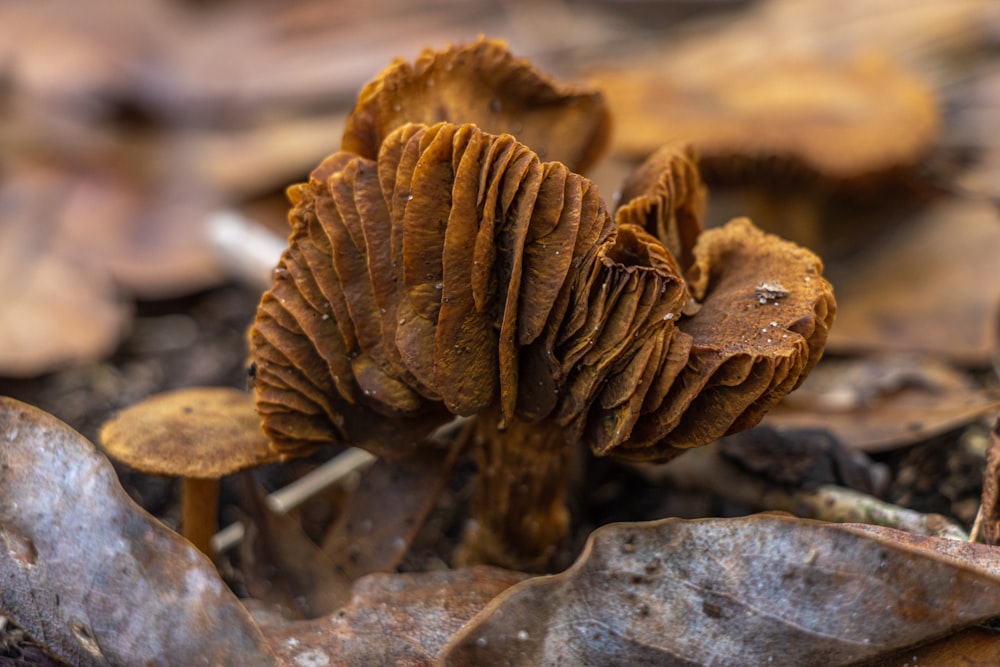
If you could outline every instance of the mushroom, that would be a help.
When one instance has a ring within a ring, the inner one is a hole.
[[[705,195],[690,149],[675,144],[655,153],[626,185],[627,200],[614,220],[591,183],[560,162],[547,162],[510,134],[493,134],[472,123],[405,123],[386,133],[374,158],[342,150],[324,161],[305,184],[290,188],[292,234],[249,334],[251,356],[257,367],[255,394],[263,428],[277,450],[294,454],[329,442],[358,444],[381,456],[398,456],[405,445],[456,414],[476,419],[480,474],[474,514],[458,560],[545,570],[570,527],[566,504],[568,459],[577,448],[635,460],[666,461],[683,451],[752,425],[803,378],[819,359],[834,312],[833,294],[815,254],[759,231],[746,219],[701,234],[700,217]],[[764,281],[781,282],[788,295],[761,303],[756,289]]]
[[[211,555],[210,540],[217,528],[219,481],[221,477],[248,468],[279,460],[281,456],[272,449],[260,429],[252,396],[244,391],[221,387],[179,389],[152,396],[120,412],[102,426],[100,436],[102,447],[109,456],[143,473],[180,477],[182,481],[182,534],[204,553]]]
[[[767,228],[827,254],[853,252],[870,238],[872,228],[898,219],[899,201],[918,203],[934,188],[918,188],[917,167],[930,152],[941,125],[937,99],[928,84],[887,58],[872,54],[846,59],[780,55],[734,59],[722,56],[700,60],[697,68],[676,52],[647,68],[597,72],[590,80],[604,90],[617,122],[614,152],[628,160],[641,161],[666,140],[690,141],[701,157],[700,170],[716,194],[713,209],[725,221],[727,212],[754,214]]]
[[[799,55],[767,60],[765,67],[759,59],[717,59],[708,67],[690,68],[677,59],[661,59],[662,67],[598,72],[590,79],[604,91],[620,126],[615,142],[617,151],[642,159],[666,140],[685,140],[694,145],[709,171],[732,178],[753,170],[800,171],[828,181],[847,183],[877,177],[918,162],[931,148],[940,124],[938,102],[928,84],[885,57],[869,54],[840,62]]]

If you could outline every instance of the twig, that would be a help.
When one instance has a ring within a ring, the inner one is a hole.
[[[797,516],[841,523],[861,523],[891,527],[916,534],[968,541],[968,536],[958,524],[940,514],[925,514],[880,500],[873,496],[840,486],[827,484],[811,488],[790,488],[777,485],[744,472],[720,456],[716,445],[711,445],[691,451],[663,466],[642,465],[638,468],[646,476],[679,489],[704,491],[759,510],[785,511]]]
[[[354,448],[347,450],[288,485],[269,494],[264,501],[274,513],[283,514],[302,504],[305,500],[326,488],[345,479],[351,474],[372,464],[376,460],[374,456],[363,450]],[[212,553],[220,554],[238,545],[244,537],[245,529],[241,521],[228,526],[214,535],[211,540]]]
[[[265,289],[271,284],[271,274],[287,244],[284,240],[266,228],[236,211],[230,210],[221,210],[209,216],[207,223],[208,235],[224,263],[235,277],[254,288]]]

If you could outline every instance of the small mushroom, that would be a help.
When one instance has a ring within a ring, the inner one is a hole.
[[[690,149],[676,144],[653,155],[625,187],[628,198],[614,219],[591,183],[559,162],[547,162],[510,134],[492,134],[471,123],[403,124],[386,134],[374,159],[343,150],[320,164],[307,183],[290,188],[292,234],[249,334],[251,359],[256,363],[255,394],[263,428],[279,451],[296,453],[330,442],[349,442],[389,457],[454,414],[476,419],[480,476],[474,518],[458,558],[464,562],[488,562],[521,569],[545,569],[570,527],[566,501],[569,458],[577,448],[637,460],[666,461],[687,449],[750,426],[800,382],[819,359],[836,306],[816,255],[761,231],[744,219],[701,234],[704,192]],[[789,291],[781,300],[760,304],[756,289],[765,280],[780,281]]]
[[[152,396],[120,412],[102,426],[100,438],[103,449],[111,457],[141,472],[182,478],[182,534],[204,553],[211,555],[210,539],[216,531],[219,484],[220,477],[248,468],[279,460],[281,456],[272,449],[261,431],[251,395],[239,390],[220,387],[180,389]]]

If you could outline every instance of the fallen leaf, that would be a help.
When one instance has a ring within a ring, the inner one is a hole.
[[[73,363],[100,357],[112,352],[127,328],[130,311],[121,298],[108,272],[52,246],[55,225],[51,212],[60,206],[66,194],[41,170],[28,170],[23,168],[11,178],[0,177],[0,280],[10,286],[0,310],[0,374],[12,377],[25,377]]]
[[[862,452],[849,450],[827,430],[820,428],[778,430],[764,424],[743,432],[724,437],[717,441],[720,455],[753,475],[762,477],[770,482],[785,486],[814,486],[820,484],[837,484],[869,494],[880,495],[890,473],[884,464],[875,463]]]
[[[178,664],[275,665],[275,660],[246,610],[222,582],[212,564],[204,556],[133,503],[121,487],[109,462],[84,438],[54,417],[10,398],[0,397],[0,526],[0,604],[20,626],[72,665]]]
[[[854,358],[825,358],[796,392],[791,394],[765,417],[764,424],[783,432],[804,429],[819,429],[829,432],[851,450],[880,451],[915,443],[964,425],[1000,407],[1000,391],[979,388],[967,373],[938,358],[912,354],[886,354]]]
[[[995,546],[1000,544],[1000,417],[995,422],[991,431],[986,453],[986,465],[983,474],[983,486],[981,503],[973,531],[973,538],[982,543]]]
[[[841,263],[828,267],[828,277],[835,287],[838,306],[837,324],[828,341],[829,351],[847,353],[903,351],[925,353],[964,364],[983,366],[989,363],[994,350],[996,309],[1000,301],[1000,262],[996,261],[1000,238],[996,209],[989,202],[957,198],[943,199]]]
[[[298,618],[313,618],[327,614],[345,604],[350,596],[352,580],[338,567],[337,563],[313,542],[294,518],[276,513],[267,506],[261,486],[251,476],[243,475],[244,516],[242,520],[247,534],[240,546],[240,570],[250,596],[258,600],[276,604],[288,615]]]
[[[930,147],[938,128],[937,100],[927,85],[883,56],[858,58],[845,62],[793,54],[769,54],[763,58],[734,60],[716,59],[699,68],[659,67],[606,72],[594,77],[595,86],[603,90],[617,120],[616,150],[640,159],[666,141],[683,140],[694,144],[707,172],[747,175],[749,165],[755,168],[777,161],[788,171],[801,171],[837,184],[914,165]]]
[[[359,486],[351,495],[333,527],[323,541],[323,554],[352,580],[369,573],[392,571],[400,564],[434,506],[449,477],[460,447],[455,445],[448,450],[420,446],[407,457],[394,461],[379,459],[363,474]]]
[[[827,524],[775,515],[759,515],[740,519],[666,520],[641,524],[615,524],[596,530],[576,564],[563,573],[524,581],[501,594],[455,635],[441,653],[444,665],[679,665],[845,665],[867,660],[1000,614],[1000,556],[990,547],[946,539],[919,537],[881,527]]]
[[[1000,654],[1000,631],[984,627],[972,627],[926,645],[901,651],[895,654],[866,663],[865,667],[952,667],[959,664],[965,667],[994,667]]]
[[[261,629],[279,658],[292,665],[312,665],[353,667],[359,665],[403,665],[414,667],[434,665],[441,648],[450,637],[499,593],[529,576],[521,573],[485,566],[421,573],[367,575],[356,582],[350,603],[335,613],[315,620],[289,622],[278,619],[260,619]]]

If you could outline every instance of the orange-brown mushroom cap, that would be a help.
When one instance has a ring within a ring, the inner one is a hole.
[[[104,451],[117,460],[145,473],[200,479],[217,479],[237,471],[278,460],[280,456],[270,448],[268,440],[261,431],[252,396],[244,391],[220,387],[179,389],[155,395],[123,410],[103,425],[99,436]]]
[[[718,64],[695,68],[678,66],[666,58],[662,69],[598,73],[590,80],[604,91],[617,121],[616,150],[628,155],[644,157],[667,140],[683,140],[694,144],[709,171],[721,177],[743,176],[746,167],[809,175],[833,184],[850,183],[914,166],[929,150],[940,126],[938,103],[927,83],[885,58],[870,54],[841,63],[806,58],[748,59],[718,59]]]
[[[375,160],[386,137],[394,130],[407,123],[430,125],[443,121],[475,124],[489,133],[514,135],[543,159],[565,163],[572,171],[582,172],[597,159],[606,147],[609,137],[610,121],[603,96],[597,89],[560,83],[544,75],[527,60],[514,57],[502,41],[481,38],[471,44],[438,50],[426,49],[413,64],[399,58],[362,90],[345,128],[341,150]]]

